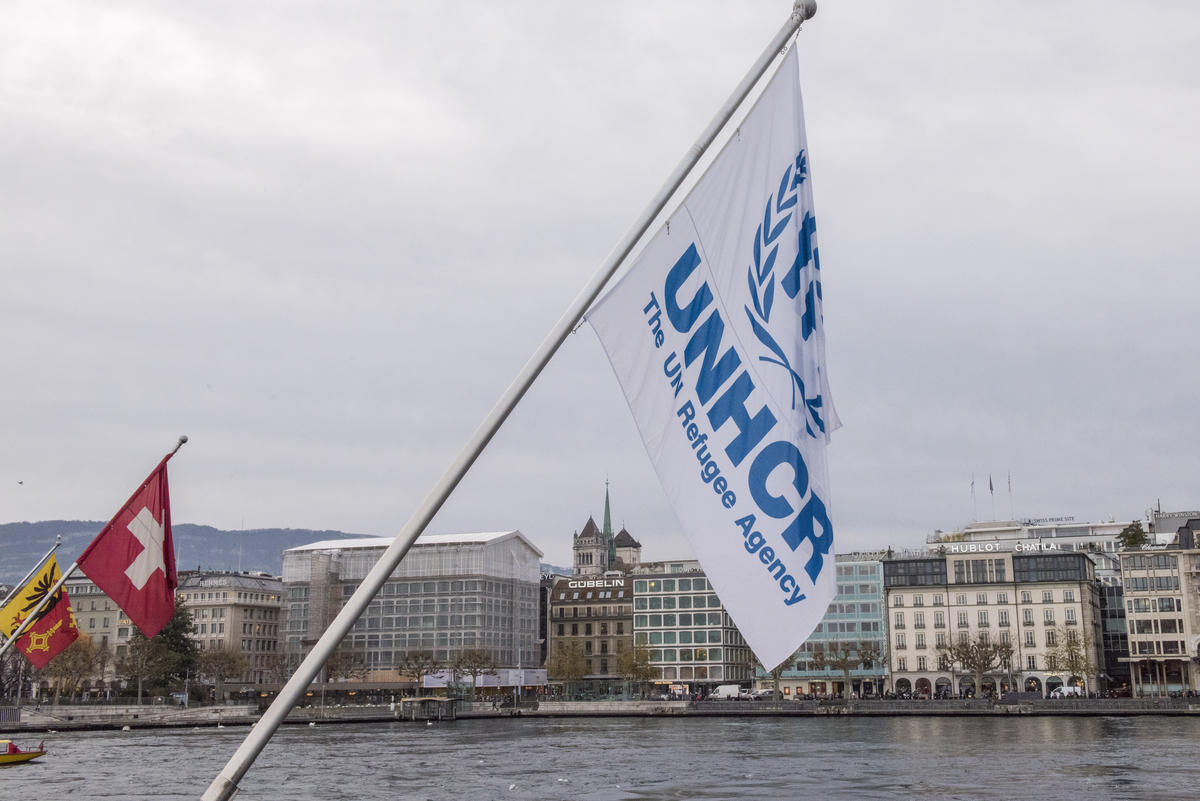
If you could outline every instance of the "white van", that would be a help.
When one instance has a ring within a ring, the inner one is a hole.
[[[735,699],[739,697],[741,692],[740,686],[736,684],[728,684],[724,685],[720,685],[710,694],[709,698],[714,699]]]

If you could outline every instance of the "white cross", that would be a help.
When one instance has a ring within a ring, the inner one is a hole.
[[[143,507],[136,517],[128,524],[128,529],[143,546],[143,550],[124,572],[136,589],[141,590],[155,571],[161,571],[165,574],[164,551],[165,527],[157,521],[147,507]]]

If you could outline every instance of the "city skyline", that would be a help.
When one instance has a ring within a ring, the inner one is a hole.
[[[171,463],[174,520],[229,528],[304,527],[389,536],[398,530],[779,25],[792,4],[614,3],[599,7],[529,4],[296,9],[285,18],[228,4],[166,9],[146,4],[57,10],[24,4],[0,33],[0,161],[10,179],[0,231],[5,270],[0,297],[0,408],[8,422],[0,468],[0,520],[108,519],[181,433],[192,439]],[[988,517],[1010,516],[1140,519],[1149,507],[1196,508],[1200,426],[1194,413],[1197,274],[1189,219],[1200,171],[1192,154],[1198,57],[1189,40],[1200,10],[1183,4],[1140,7],[1119,20],[1082,1],[1015,9],[1011,4],[840,4],[829,0],[798,38],[823,270],[831,393],[844,423],[829,449],[836,552],[882,548]],[[612,480],[613,528],[628,527],[652,558],[690,555],[593,333],[584,326],[566,344],[428,529],[433,533],[520,529],[556,564],[570,565],[569,534],[603,511],[604,480]]]

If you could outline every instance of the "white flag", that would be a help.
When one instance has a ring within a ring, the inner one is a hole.
[[[657,233],[622,279],[588,313],[627,397],[651,460],[697,557],[746,641],[768,669],[785,660],[815,630],[836,590],[828,475],[825,448],[829,433],[840,425],[830,399],[825,371],[820,272],[796,56],[793,50],[733,137],[667,224]]]

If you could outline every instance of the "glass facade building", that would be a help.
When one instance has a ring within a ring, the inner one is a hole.
[[[518,531],[476,534],[426,535],[420,537],[347,635],[343,647],[362,659],[372,681],[400,680],[399,668],[408,654],[425,651],[443,666],[454,660],[462,650],[480,648],[490,651],[498,668],[530,668],[539,666],[539,571],[541,552]],[[283,566],[286,654],[295,663],[308,651],[391,542],[391,537],[320,542],[285,551]]]
[[[704,574],[698,568],[676,573],[646,573],[633,576],[633,621],[635,645],[649,648],[651,662],[658,670],[659,680],[687,685],[687,692],[701,692],[718,684],[747,681],[753,676],[751,653]]]
[[[820,667],[815,655],[842,652],[855,656],[877,654],[868,664],[860,663],[851,669],[849,693],[867,697],[882,693],[887,671],[887,644],[881,554],[853,554],[837,555],[837,594],[816,629],[796,653],[794,666],[781,674],[780,687],[783,697],[823,696],[844,693],[845,674],[842,669],[829,666]],[[760,683],[768,677],[760,671]]]

